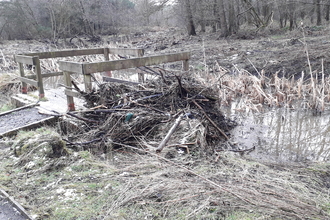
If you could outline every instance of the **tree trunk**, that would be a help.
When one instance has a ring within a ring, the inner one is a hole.
[[[235,3],[237,7],[236,8],[236,14],[239,15],[240,13],[240,7],[239,0],[236,0],[236,3]],[[240,25],[240,19],[238,18],[241,18],[237,16],[236,18],[236,22],[238,29]]]
[[[314,24],[314,17],[315,11],[315,7],[312,7],[312,11],[311,9],[309,15],[310,16],[310,20],[311,24]],[[315,5],[315,0],[313,1],[314,3]]]
[[[291,1],[288,7],[289,7],[289,25],[290,25],[289,27],[290,31],[294,29],[295,19],[295,4],[292,0],[292,3]]]
[[[205,33],[206,31],[206,27],[205,16],[204,12],[205,14],[204,8],[202,5],[201,10],[200,24],[201,26],[201,32]]]
[[[316,0],[316,8],[317,20],[317,24],[319,27],[322,23],[321,10],[321,0]]]
[[[228,23],[227,25],[226,14],[224,3],[224,1],[223,0],[219,0],[219,5],[221,9],[220,8],[219,12],[221,11],[220,15],[219,19],[220,17],[221,31],[221,36],[225,37],[229,36]]]
[[[232,34],[236,33],[237,29],[236,18],[235,13],[235,9],[233,4],[234,3],[230,1],[229,3],[228,1],[229,7],[229,33]]]
[[[326,13],[325,17],[326,21],[329,21],[330,19],[330,5],[326,5],[325,8],[326,6]]]
[[[214,34],[217,30],[218,17],[217,16],[217,4],[216,0],[214,0],[213,7],[213,15],[214,21],[212,23],[212,31]]]
[[[191,35],[195,36],[196,34],[195,26],[193,21],[193,17],[191,9],[190,1],[189,0],[185,0],[185,5],[187,20],[187,24],[188,34]]]

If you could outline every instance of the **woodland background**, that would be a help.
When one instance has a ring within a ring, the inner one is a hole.
[[[258,31],[270,26],[287,30],[292,30],[303,25],[318,26],[330,19],[330,0],[303,0],[299,1],[291,0],[183,0],[68,0],[1,0],[0,5],[0,39],[4,40],[49,39],[54,41],[58,39],[86,35],[90,36],[134,33],[146,27],[156,26],[165,27],[179,27],[185,29],[189,35],[207,31],[218,32],[220,36],[225,37],[236,33],[244,27],[251,27]]]

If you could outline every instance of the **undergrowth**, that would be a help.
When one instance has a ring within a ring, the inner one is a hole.
[[[301,166],[283,166],[272,164],[262,164],[232,152],[220,152],[218,160],[214,155],[208,158],[179,153],[174,148],[171,160],[158,156],[129,149],[118,149],[109,154],[97,156],[88,151],[76,151],[68,148],[68,153],[57,157],[52,157],[47,151],[43,151],[50,139],[55,141],[58,134],[51,128],[43,128],[26,132],[20,132],[15,138],[6,139],[6,143],[16,143],[16,147],[30,145],[31,149],[27,147],[20,157],[15,156],[13,148],[1,148],[0,161],[0,187],[8,192],[18,201],[37,219],[63,219],[68,220],[83,219],[233,219],[325,219],[329,217],[329,208],[330,200],[327,183],[330,176],[328,169],[329,164],[313,164]],[[32,156],[31,151],[37,153]]]

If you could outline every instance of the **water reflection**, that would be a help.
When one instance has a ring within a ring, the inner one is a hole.
[[[256,150],[249,155],[261,160],[275,160],[279,162],[286,162],[290,161],[294,162],[310,160],[315,161],[325,161],[330,159],[330,136],[328,135],[330,128],[330,112],[325,112],[315,117],[310,110],[292,110],[284,108],[273,109],[264,113],[243,113],[234,111],[235,106],[231,106],[233,108],[224,110],[229,117],[239,121],[239,125],[232,132],[232,137],[231,141],[235,142],[242,150],[256,146]]]

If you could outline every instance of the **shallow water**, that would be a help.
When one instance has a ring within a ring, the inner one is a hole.
[[[231,109],[225,109],[227,116],[239,122],[239,124],[232,132],[232,136],[231,141],[241,149],[247,149],[255,146],[256,150],[252,151],[249,155],[260,160],[283,162],[323,161],[330,160],[330,112],[328,111],[316,116],[312,114],[312,110],[292,110],[284,108],[279,108],[270,110],[264,113],[239,113],[235,112]]]

